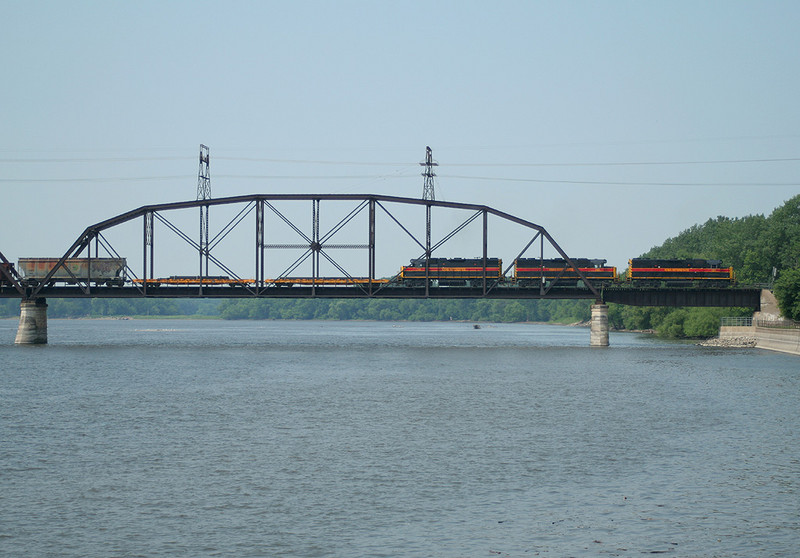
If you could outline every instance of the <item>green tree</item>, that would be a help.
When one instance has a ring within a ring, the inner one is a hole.
[[[677,338],[684,337],[684,324],[688,316],[688,312],[684,309],[679,309],[667,315],[657,328],[657,334],[662,337]]]
[[[771,264],[779,270],[792,269],[800,267],[800,194],[789,200],[770,214],[768,230],[766,234],[769,248],[773,256]]]
[[[800,321],[800,268],[795,268],[783,272],[776,281],[774,287],[774,293],[779,305],[782,315],[789,319]]]
[[[706,338],[714,336],[719,333],[720,316],[718,309],[700,308],[694,308],[689,311],[683,325],[683,336],[690,338]]]
[[[526,320],[526,311],[524,306],[519,301],[513,301],[506,305],[503,314],[503,322],[521,322]]]

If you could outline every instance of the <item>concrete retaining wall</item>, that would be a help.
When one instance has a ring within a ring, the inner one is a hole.
[[[756,347],[759,348],[789,353],[800,356],[800,329],[783,329],[777,328],[755,327]]]
[[[725,339],[743,337],[755,337],[755,326],[720,326],[719,339]]]

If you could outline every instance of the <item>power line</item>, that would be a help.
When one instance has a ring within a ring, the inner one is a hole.
[[[747,159],[716,160],[698,161],[648,161],[638,162],[634,161],[620,162],[578,162],[556,163],[530,163],[526,162],[504,163],[448,163],[448,166],[459,167],[571,167],[594,166],[624,166],[683,165],[734,164],[784,162],[795,162],[800,161],[800,157],[793,157],[789,158],[769,158]],[[217,159],[235,161],[263,162],[297,164],[342,165],[365,166],[405,166],[412,163],[398,162],[377,162],[292,159],[247,158],[233,157],[217,157]]]
[[[407,162],[377,162],[355,161],[312,160],[306,159],[284,159],[264,158],[242,157],[234,157],[216,156],[215,159],[220,160],[234,161],[255,162],[283,163],[294,164],[341,165],[368,166],[409,166],[414,164]]]
[[[562,167],[625,166],[689,165],[742,164],[789,162],[795,162],[800,161],[800,157],[732,159],[714,160],[670,161],[639,161],[593,162],[535,163],[527,162],[497,163],[484,162],[468,163],[448,163],[448,166],[459,167]],[[123,162],[172,161],[187,161],[189,157],[172,157],[142,157],[78,158],[0,158],[0,163],[90,163]],[[376,162],[297,159],[285,159],[217,156],[216,160],[294,164],[369,166],[412,166],[416,163],[406,162]]]
[[[187,175],[174,175],[170,176],[150,176],[128,177],[103,177],[81,178],[0,178],[0,182],[5,183],[48,183],[71,182],[114,182],[137,181],[177,180],[183,180],[187,179]]]
[[[0,163],[76,163],[113,162],[136,162],[159,161],[176,161],[181,160],[185,161],[191,159],[188,157],[179,157],[175,156],[169,157],[165,156],[163,157],[106,157],[96,158],[0,158]]]
[[[565,180],[525,178],[454,175],[445,174],[448,178],[497,182],[537,183],[546,184],[605,185],[634,186],[703,186],[707,187],[720,186],[799,186],[800,182],[741,182],[737,183],[719,182],[634,182],[612,181]],[[0,183],[76,183],[87,182],[91,183],[112,182],[186,180],[190,177],[183,175],[167,176],[111,177],[76,178],[0,178]],[[407,176],[397,175],[333,175],[325,176],[303,175],[217,175],[217,179],[256,180],[351,180],[374,179],[386,180],[407,179]]]
[[[592,185],[647,186],[795,186],[800,185],[800,182],[774,183],[749,182],[735,183],[711,182],[633,182],[611,181],[590,181],[568,180],[535,179],[523,178],[493,177],[477,176],[455,175],[446,175],[447,177],[459,179],[493,181],[538,183]]]
[[[449,165],[449,166],[470,167],[580,167],[603,166],[643,166],[666,165],[697,165],[720,164],[762,163],[769,162],[793,162],[800,161],[800,158],[765,158],[759,159],[721,160],[697,161],[663,161],[659,162],[655,161],[643,162],[589,162],[567,163],[465,163]]]

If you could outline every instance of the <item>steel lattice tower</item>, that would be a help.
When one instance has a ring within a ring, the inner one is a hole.
[[[424,183],[422,200],[435,200],[434,185],[434,180],[435,174],[433,171],[433,167],[438,165],[438,163],[432,161],[432,151],[430,147],[426,146],[426,161],[418,164],[425,167],[425,171],[421,174],[425,178]]]
[[[209,148],[201,143],[200,148],[197,192],[197,200],[207,200],[211,198],[210,164],[210,157]],[[202,277],[205,266],[205,275],[208,276],[209,242],[209,205],[200,205],[200,274]]]

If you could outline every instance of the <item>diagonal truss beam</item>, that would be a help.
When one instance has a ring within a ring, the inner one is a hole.
[[[0,251],[0,280],[4,280],[11,284],[23,297],[25,293],[24,289],[20,284],[18,280],[19,278],[18,274],[11,263],[7,259]]]

